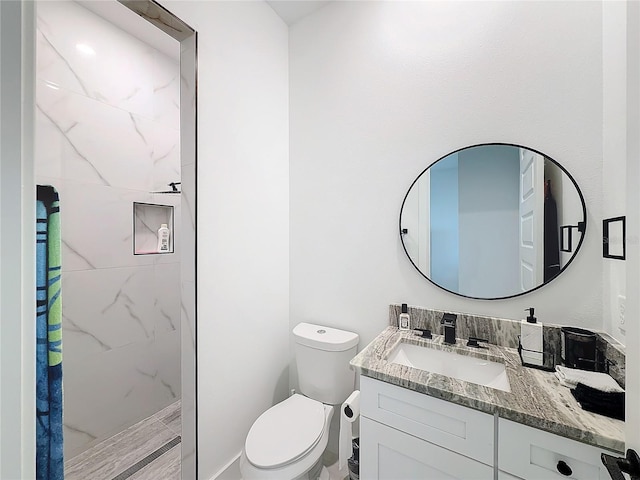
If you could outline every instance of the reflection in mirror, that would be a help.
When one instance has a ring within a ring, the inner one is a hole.
[[[550,281],[565,269],[575,256],[583,240],[586,224],[586,210],[583,197],[575,181],[563,167],[554,160],[537,151],[521,146],[495,143],[472,146],[454,152],[440,159],[424,170],[412,184],[403,202],[400,217],[400,231],[404,249],[414,266],[429,280],[444,289],[463,296],[486,299],[508,298],[531,291]]]

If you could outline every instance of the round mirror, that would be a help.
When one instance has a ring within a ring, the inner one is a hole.
[[[400,234],[404,249],[410,260],[422,275],[441,288],[462,296],[481,299],[499,299],[522,295],[546,284],[566,269],[577,253],[583,241],[586,228],[586,209],[584,199],[576,182],[559,163],[542,153],[523,146],[499,143],[470,146],[451,153],[441,158],[424,170],[412,184],[403,201],[400,216]]]

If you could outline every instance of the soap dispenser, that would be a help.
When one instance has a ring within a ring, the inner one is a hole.
[[[530,313],[526,318],[522,320],[521,327],[521,334],[522,358],[523,362],[532,365],[543,366],[543,334],[542,324],[538,322],[534,314],[534,307],[524,309]]]
[[[408,309],[407,304],[402,304],[402,312],[399,316],[398,319],[399,329],[402,330],[410,330],[410,317],[408,313]]]

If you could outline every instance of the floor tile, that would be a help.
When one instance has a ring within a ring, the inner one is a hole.
[[[175,402],[162,410],[160,412],[156,413],[154,417],[176,433],[176,435],[181,435],[181,400]]]
[[[177,445],[151,463],[132,475],[128,480],[180,480],[181,452],[180,445]]]
[[[140,422],[84,452],[65,463],[65,480],[110,480],[115,476],[128,468],[176,437],[176,433],[153,416]]]

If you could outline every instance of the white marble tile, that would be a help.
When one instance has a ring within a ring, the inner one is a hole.
[[[70,272],[63,273],[62,285],[64,298],[63,326],[65,337],[65,351],[68,359],[80,360],[86,355],[152,339],[156,321],[154,270],[153,266],[102,269]]]
[[[152,183],[153,153],[154,146],[147,133],[150,129],[148,120],[120,109],[86,97],[63,90],[48,89],[47,96],[57,98],[42,98],[38,108],[60,135],[62,162],[62,173],[65,179],[80,181],[86,183],[149,191]]]
[[[64,449],[64,456],[65,460],[70,460],[85,451],[92,446],[100,442],[100,439],[94,434],[84,431],[79,427],[75,427],[64,423],[63,427]]]
[[[143,136],[150,148],[151,166],[151,191],[165,191],[172,190],[168,183],[181,181],[180,154],[180,135],[179,130],[168,127],[157,121],[151,120],[141,117],[136,117],[137,128],[141,136]]]
[[[37,75],[64,88],[147,117],[153,118],[152,98],[153,94],[153,54],[155,50],[74,2],[42,2],[38,4]]]
[[[155,413],[176,400],[175,374],[168,365],[179,362],[175,354],[167,354],[160,368],[158,361],[164,354],[153,341],[149,340],[85,357],[81,362],[65,361],[65,390],[64,403],[65,413],[64,424],[77,432],[87,432],[87,440],[91,437],[102,440]],[[65,448],[75,448],[76,452],[91,444],[87,441],[85,445],[65,445]]]
[[[149,202],[151,198],[149,194],[142,192],[80,183],[72,181],[64,181],[63,185],[65,192],[64,214],[62,218],[62,237],[65,249],[65,270],[96,268],[105,268],[153,264],[153,256],[133,255],[133,202]]]
[[[168,263],[154,265],[154,290],[155,298],[154,305],[157,313],[155,317],[154,332],[156,336],[169,332],[174,331],[180,332],[181,311],[180,307],[181,297],[180,263]]]
[[[195,421],[191,421],[191,419],[195,419],[195,409],[185,410],[183,406],[182,419],[181,463],[182,477],[184,479],[196,479],[196,444],[195,439],[196,435],[195,428]]]
[[[196,320],[195,315],[195,295],[196,291],[195,282],[183,281],[181,285],[182,292],[181,297],[181,314],[182,348],[188,355],[183,356],[183,358],[188,357],[194,361],[195,357],[189,357],[190,353],[195,353],[195,324]],[[194,370],[187,364],[186,366],[189,371]]]
[[[42,82],[36,82],[36,101],[35,124],[35,146],[34,169],[37,175],[51,177],[60,179],[62,176],[62,143],[65,141],[63,136],[55,124],[51,122],[43,112],[41,108],[42,102],[53,95],[48,95],[47,90],[51,90],[53,87]]]
[[[136,370],[135,365],[140,355],[151,355],[150,342],[142,346],[137,344],[84,357],[81,362],[68,358],[73,351],[65,346],[64,383],[64,423],[67,428],[101,441],[121,431],[134,423],[155,413],[155,407],[148,402],[139,405],[134,401],[134,388],[146,383],[146,377]],[[92,444],[85,438],[81,438],[77,435],[76,441],[87,440],[84,444],[72,444],[65,442],[65,456],[70,458]]]
[[[154,151],[152,155],[153,164],[152,169],[152,191],[172,191],[170,184],[174,182],[179,183],[181,180],[179,133],[175,130],[167,129],[164,131],[157,123],[152,125],[153,129],[150,141],[154,142]],[[181,189],[180,184],[176,188]]]
[[[180,45],[181,51],[180,74],[180,103],[181,107],[180,116],[180,120],[181,138],[186,140],[181,145],[181,165],[186,165],[195,164],[196,158],[195,142],[196,134],[195,114],[196,106],[196,80],[197,62],[195,54],[195,34],[189,38],[182,41]]]
[[[155,52],[153,58],[154,63],[153,102],[153,119],[158,122],[177,131],[180,127],[180,63],[159,52]]]
[[[69,52],[62,52],[63,48],[67,50],[73,51],[73,41],[69,37],[68,46],[54,45],[54,38],[61,36],[60,30],[67,27],[68,19],[62,19],[62,26],[59,16],[55,13],[60,12],[64,17],[66,12],[62,11],[67,9],[66,2],[39,2],[37,12],[36,55],[36,73],[39,79],[45,80],[53,85],[88,95],[89,91],[84,85],[82,80],[74,70],[74,66],[69,64],[65,56],[69,57]]]
[[[152,362],[147,365],[148,372],[152,372],[155,377],[156,387],[155,395],[159,403],[163,408],[181,398],[181,361],[180,338],[180,331],[178,330],[157,335],[153,347],[154,356]]]
[[[182,175],[181,217],[181,223],[182,227],[180,231],[182,247],[180,251],[182,268],[181,271],[181,278],[185,281],[195,281],[195,244],[196,240],[195,223],[195,208],[196,196],[195,191],[196,181],[194,165],[183,166]],[[200,247],[205,248],[205,244]]]
[[[182,312],[181,329],[181,366],[182,398],[181,402],[182,412],[182,464],[183,478],[195,478],[195,447],[196,443],[195,392],[195,302],[195,282],[182,282],[182,301],[181,308]]]
[[[36,173],[45,164],[55,164],[58,176],[63,177],[71,172],[73,178],[100,185],[110,185],[103,168],[95,154],[95,148],[91,148],[88,152],[81,143],[86,143],[86,139],[82,139],[82,134],[89,134],[89,139],[97,139],[99,144],[95,131],[87,130],[88,123],[92,121],[90,110],[90,101],[68,91],[57,88],[52,88],[40,81],[37,84],[37,98],[36,107],[39,121],[37,134],[42,134],[43,138],[38,137],[36,151],[38,158],[45,157],[36,164]]]

